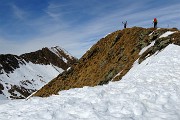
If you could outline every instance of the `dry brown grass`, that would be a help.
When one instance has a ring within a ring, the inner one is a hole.
[[[131,68],[134,62],[140,57],[139,54],[140,50],[144,47],[150,44],[155,38],[151,39],[150,40],[149,34],[155,30],[156,29],[150,28],[148,29],[136,27],[132,27],[134,28],[128,28],[121,31],[120,30],[112,33],[104,38],[103,38],[94,45],[92,47],[89,51],[86,52],[76,65],[73,66],[71,70],[60,75],[56,78],[51,81],[50,83],[46,85],[35,94],[35,96],[40,96],[45,97],[53,94],[57,94],[59,91],[63,90],[67,90],[73,88],[79,88],[85,86],[94,86],[108,83],[108,82],[114,78],[114,81],[120,80]],[[157,32],[163,33],[169,30],[167,29],[162,29]],[[180,37],[178,32],[176,36]],[[174,38],[173,41],[179,41]],[[119,76],[114,77],[119,73],[120,73]]]

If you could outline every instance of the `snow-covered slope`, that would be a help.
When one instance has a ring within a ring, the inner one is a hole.
[[[20,56],[8,54],[4,55],[0,55],[0,99],[12,99],[25,98],[35,91],[39,89],[44,85],[61,73],[73,64],[76,60],[75,58],[70,55],[65,51],[63,51],[63,49],[59,47],[53,47],[49,48],[44,48],[40,50],[33,52],[24,54]]]
[[[26,61],[25,64],[22,65],[20,64],[19,68],[15,69],[12,73],[5,73],[0,75],[0,82],[4,87],[4,89],[2,91],[2,95],[3,95],[7,98],[5,99],[20,98],[25,98],[26,96],[26,94],[31,93],[39,89],[44,85],[54,78],[59,74],[64,71],[63,69],[55,66],[51,64],[50,65],[46,65],[34,64],[31,62],[27,63]],[[0,99],[3,99],[5,97],[0,97]]]
[[[7,120],[17,120],[21,119],[26,120],[89,120],[165,120],[180,120],[180,66],[180,46],[171,44],[160,52],[156,53],[141,63],[135,62],[132,69],[123,77],[121,81],[115,82],[111,82],[107,85],[100,86],[94,87],[88,87],[72,89],[67,91],[61,91],[59,94],[61,95],[54,95],[50,97],[46,98],[41,98],[37,97],[31,98],[27,101],[23,100],[17,100],[6,102],[1,103],[0,108],[0,119]]]

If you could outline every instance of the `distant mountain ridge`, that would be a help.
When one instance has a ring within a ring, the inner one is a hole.
[[[72,65],[75,61],[76,62],[77,59],[75,58],[63,49],[57,46],[55,47],[48,48],[46,47],[41,49],[43,50],[37,50],[39,51],[23,54],[19,56],[27,61],[30,61],[35,64],[42,64],[47,65],[51,63],[52,64],[56,66],[60,67],[64,70],[65,70],[70,66],[68,65]]]
[[[77,61],[77,59],[69,54],[68,52],[61,48],[57,46],[55,47],[48,48],[46,47],[41,50],[39,50],[34,52],[23,54],[19,56],[10,54],[1,54],[0,57],[0,99],[6,99],[6,98],[10,99],[25,98],[48,82],[62,72],[68,68]]]

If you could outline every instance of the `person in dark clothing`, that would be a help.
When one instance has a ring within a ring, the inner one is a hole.
[[[154,28],[157,28],[157,24],[158,22],[156,18],[155,17],[153,21],[154,25]]]
[[[124,26],[125,29],[127,26],[127,20],[126,22],[122,22],[122,23]]]

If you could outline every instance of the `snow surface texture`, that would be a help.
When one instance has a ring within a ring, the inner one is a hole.
[[[135,63],[130,71],[123,77],[121,81],[115,82],[111,82],[107,85],[94,87],[86,87],[79,89],[73,89],[66,91],[61,91],[59,94],[61,95],[54,95],[50,97],[46,98],[37,98],[39,97],[31,98],[27,101],[23,100],[15,100],[8,102],[1,103],[0,108],[0,119],[5,120],[166,120],[179,120],[180,118],[180,63],[180,47],[176,45],[171,44],[162,51],[157,54],[152,56],[148,58],[140,64]]]
[[[23,88],[29,89],[36,90],[40,88],[46,84],[51,80],[54,78],[63,71],[62,69],[52,65],[46,65],[34,64],[30,62],[28,64],[26,61],[24,65],[20,64],[20,68],[15,69],[12,73],[6,74],[8,73],[2,72],[5,74],[1,74],[0,77],[0,83],[4,86],[4,90],[2,90],[2,91],[4,95],[1,94],[0,96],[0,100],[7,98],[10,99],[11,94],[7,91],[10,89],[11,89],[11,85],[15,85],[25,87]],[[18,95],[16,96],[21,96],[21,94],[17,91],[13,92]]]

